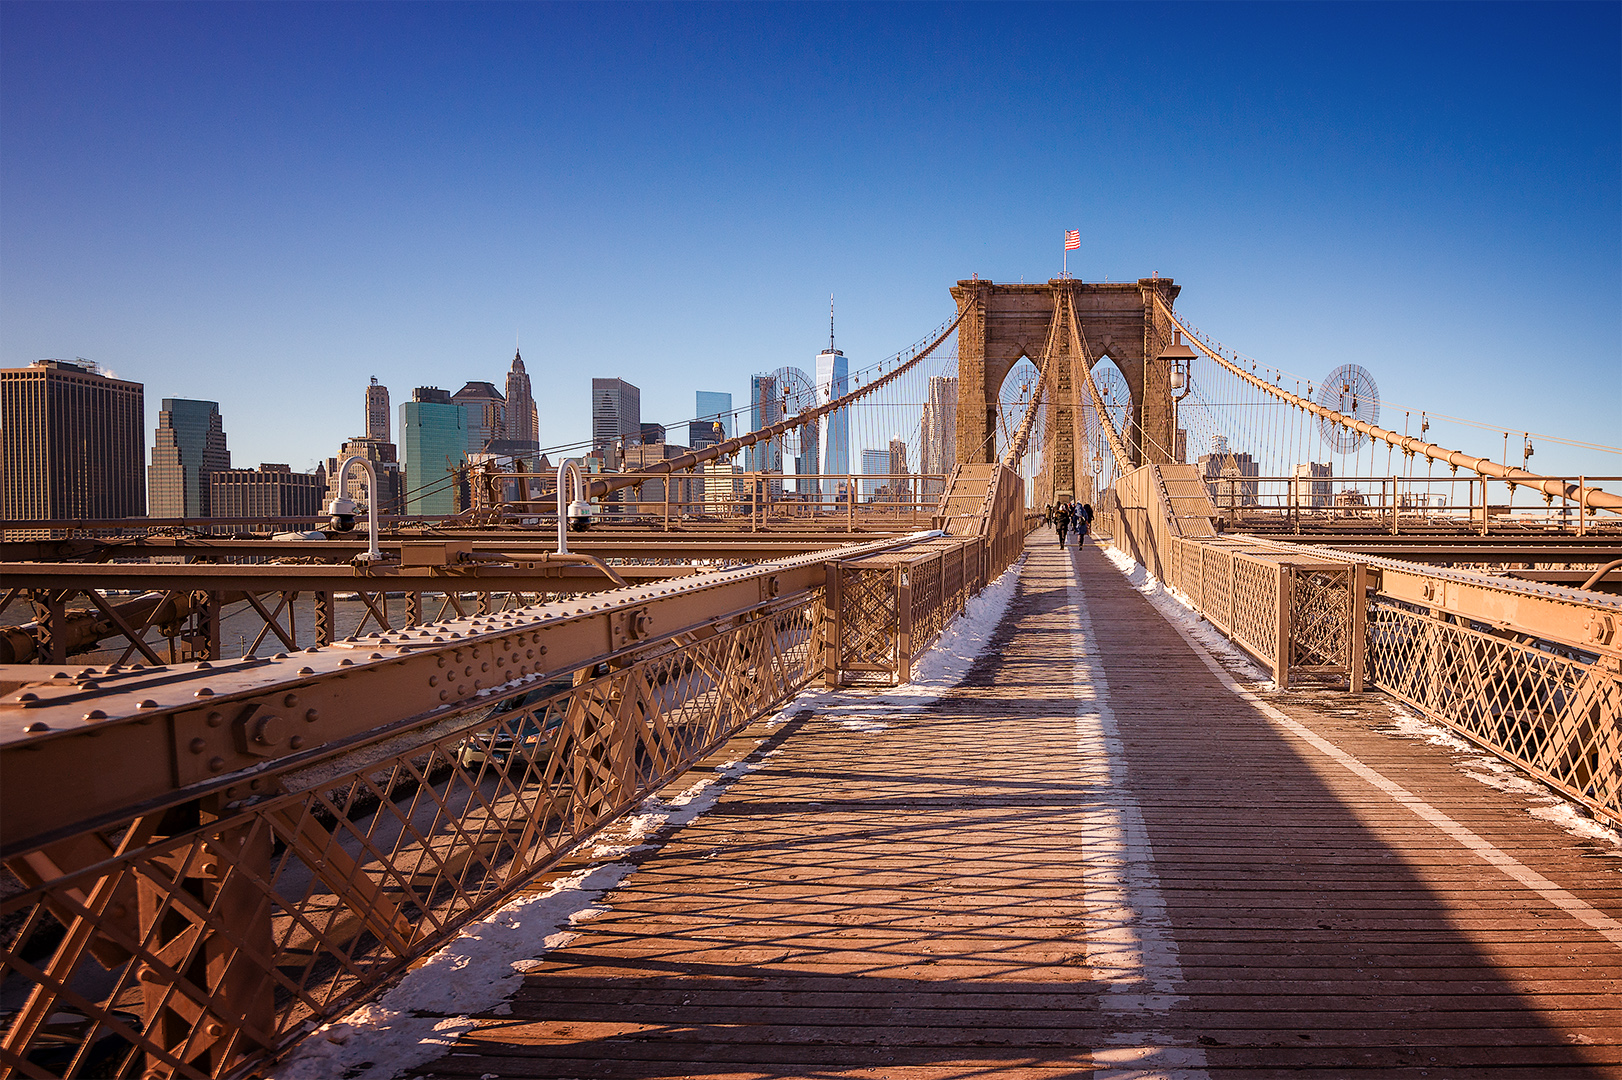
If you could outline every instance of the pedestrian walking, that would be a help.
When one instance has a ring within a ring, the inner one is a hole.
[[[1085,538],[1090,529],[1094,514],[1090,504],[1083,503],[1077,514],[1077,522],[1078,548],[1084,546]]]
[[[1057,531],[1059,546],[1064,546],[1070,525],[1070,515],[1068,506],[1060,503],[1055,516],[1055,527]]]

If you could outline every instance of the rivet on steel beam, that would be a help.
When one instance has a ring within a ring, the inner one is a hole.
[[[154,709],[158,707],[158,705],[156,701],[152,699],[144,699],[138,703],[137,707],[141,709]]]
[[[66,671],[58,671],[51,677],[54,679],[67,679],[70,677]]]
[[[30,692],[24,692],[18,695],[17,700],[20,702],[30,702],[39,700],[37,694]]]
[[[438,675],[430,675],[428,682],[431,688],[438,685],[439,679]]]
[[[307,666],[299,668],[298,675],[309,675],[314,673],[312,668]]]
[[[283,698],[284,707],[288,708],[292,708],[296,706],[298,701],[297,695],[293,693],[289,693]]]
[[[441,690],[439,694],[439,700],[444,701],[448,700],[449,694],[449,690]]]
[[[289,741],[290,748],[294,750],[298,750],[304,745],[305,741],[303,737],[295,734]]]
[[[303,650],[306,653],[318,653],[320,650],[320,646],[313,645]]]
[[[208,763],[209,770],[216,772],[222,771],[226,764],[223,757],[216,756],[210,759]]]
[[[50,730],[49,726],[42,722],[35,722],[26,726],[24,730],[30,733],[38,733]]]
[[[315,723],[319,718],[320,714],[318,709],[313,707],[305,711],[304,719],[307,723]]]
[[[257,663],[259,659],[256,655],[249,654],[240,658],[240,662],[247,663]]]
[[[84,715],[83,719],[89,721],[105,719],[107,714],[101,710],[92,710]]]
[[[285,652],[278,652],[272,655],[271,659],[276,660],[287,658],[288,654]]]
[[[209,727],[217,727],[223,722],[223,715],[217,711],[211,711],[206,716],[205,721]]]
[[[466,684],[459,684],[457,688],[457,696],[464,696],[466,693]]]
[[[378,660],[384,658],[382,654],[378,652],[373,652],[369,657],[369,659]]]
[[[189,746],[190,751],[194,754],[202,754],[207,748],[207,740],[200,737],[196,737],[191,740]]]
[[[210,687],[202,687],[194,692],[194,697],[203,698],[213,696],[214,692]]]

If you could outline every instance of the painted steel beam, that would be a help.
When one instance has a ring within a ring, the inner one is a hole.
[[[323,540],[281,541],[266,539],[194,537],[141,537],[118,539],[82,538],[0,541],[0,563],[79,561],[160,557],[180,555],[204,558],[311,558],[344,563],[368,548],[364,539],[330,538]],[[895,535],[892,531],[752,534],[634,533],[615,535],[599,531],[594,534],[576,534],[570,538],[570,550],[604,559],[755,560],[777,558]],[[447,533],[443,539],[470,541],[474,552],[519,560],[555,550],[555,539],[538,539],[533,529],[521,533]],[[383,537],[379,546],[386,553],[396,553],[429,542],[417,538]]]
[[[261,659],[118,669],[21,665],[0,670],[0,854],[84,830],[112,817],[217,793],[228,802],[268,791],[275,775],[468,711],[559,676],[682,635],[706,635],[824,586],[828,556],[813,552],[749,568],[710,572],[568,600],[556,600],[498,614],[456,619]],[[934,533],[840,548],[839,558],[854,558],[940,536]],[[306,572],[320,567],[255,567],[256,572]],[[287,587],[273,575],[256,586],[260,591]],[[143,570],[243,570],[192,566]],[[443,587],[452,579],[429,578]]]

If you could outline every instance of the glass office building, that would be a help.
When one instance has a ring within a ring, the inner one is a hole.
[[[778,380],[771,374],[759,374],[751,377],[750,415],[750,431],[758,431],[783,419]],[[745,471],[761,473],[780,473],[782,469],[781,441],[774,439],[756,443],[745,451]]]
[[[148,471],[149,515],[156,518],[203,518],[215,513],[212,507],[210,477],[213,473],[232,468],[218,403],[211,401],[163,398]]]
[[[456,474],[467,462],[469,424],[466,407],[452,401],[449,393],[438,388],[424,387],[413,391],[413,400],[400,406],[400,448],[404,453],[405,493],[405,514],[417,516],[442,516],[457,513],[459,485]]]
[[[696,418],[689,426],[689,447],[699,449],[733,437],[735,433],[732,414],[732,395],[728,393],[696,391]],[[721,423],[722,429],[718,434],[715,429],[715,423]]]
[[[849,407],[844,407],[824,418],[819,427],[819,472],[826,477],[850,473]],[[831,346],[816,357],[816,400],[819,407],[849,392],[848,360],[842,352]],[[822,481],[823,495],[837,495],[842,480],[826,479]]]

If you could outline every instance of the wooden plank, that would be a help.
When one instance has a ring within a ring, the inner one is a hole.
[[[439,1076],[610,1076],[1071,1077],[1117,1067],[1133,1052],[1154,1068],[1201,1068],[1213,1077],[1322,1075],[1550,1077],[1622,1075],[1622,949],[1277,726],[1227,689],[1095,548],[1061,552],[1037,539],[1009,616],[957,690],[926,706],[892,710],[881,733],[850,731],[833,714],[804,717],[711,811],[672,835],[604,902],[608,908],[526,977],[506,1016],[487,1016],[427,1071]],[[1599,911],[1622,916],[1622,859],[1529,814],[1536,802],[1470,780],[1449,748],[1395,736],[1380,697],[1298,689],[1268,698],[1276,707]],[[1158,929],[1175,950],[1177,977],[1152,1004],[1121,998],[1101,952],[1101,935],[1118,926],[1146,941]],[[1078,742],[1074,601],[1084,595],[1092,629],[1087,663],[1107,680],[1115,734],[1108,784]],[[1098,882],[1117,816],[1129,805],[1147,845],[1132,857],[1151,874],[1155,917],[1102,902]],[[1231,659],[1245,682],[1266,678]]]

